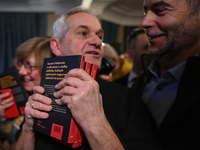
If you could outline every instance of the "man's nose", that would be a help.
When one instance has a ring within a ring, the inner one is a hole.
[[[146,14],[146,15],[143,19],[140,24],[141,28],[146,29],[147,29],[154,26],[156,23],[156,16],[152,11],[148,11]]]
[[[89,44],[94,45],[96,47],[100,47],[102,44],[102,39],[99,38],[101,37],[97,36],[99,35],[94,34],[90,35]]]

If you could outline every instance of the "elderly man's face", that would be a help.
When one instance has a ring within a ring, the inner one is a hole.
[[[62,41],[60,41],[59,47],[61,54],[61,56],[74,55],[84,55],[86,60],[86,61],[91,63],[96,64],[99,66],[101,65],[101,60],[103,56],[103,50],[102,45],[103,35],[104,37],[103,31],[99,22],[95,17],[89,14],[85,13],[78,13],[72,15],[68,17],[67,21],[70,23],[70,27]]]

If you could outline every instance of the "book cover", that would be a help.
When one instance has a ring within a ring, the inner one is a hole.
[[[68,72],[70,70],[76,68],[80,68],[84,69],[84,65],[85,57],[81,55],[72,55],[70,56],[57,57],[49,58],[45,58],[44,61],[42,74],[41,81],[41,86],[45,87],[45,91],[44,95],[50,97],[52,100],[52,105],[53,107],[51,112],[49,112],[49,118],[47,119],[34,119],[34,124],[33,126],[34,130],[38,131],[45,134],[55,138],[63,142],[69,143],[74,143],[76,138],[77,132],[77,126],[74,121],[71,115],[70,111],[67,106],[60,106],[56,104],[55,99],[53,95],[57,90],[55,89],[55,85],[65,78],[65,76]],[[68,145],[72,146],[72,144]]]
[[[14,101],[14,105],[11,107],[5,110],[5,114],[7,118],[14,118],[24,114],[24,111],[25,105],[27,101],[27,94],[23,85],[23,83],[16,67],[14,66],[1,73],[0,76],[0,92],[3,93],[8,92],[10,93],[10,97],[12,97],[14,98],[13,103]]]

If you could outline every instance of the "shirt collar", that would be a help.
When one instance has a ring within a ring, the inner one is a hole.
[[[129,75],[128,78],[128,82],[130,82],[134,79],[138,77],[136,73],[132,70],[131,70]]]
[[[173,68],[169,69],[168,71],[180,82],[181,77],[185,67],[186,61],[183,62]]]
[[[175,79],[176,77],[176,80],[180,81],[181,77],[185,67],[186,61],[183,62],[176,66],[170,69],[163,74],[165,74],[167,72],[171,73],[174,77]],[[158,74],[158,61],[157,63],[156,59],[154,59],[149,66],[147,70],[148,70],[148,76],[149,76],[153,75],[157,77],[159,81]]]

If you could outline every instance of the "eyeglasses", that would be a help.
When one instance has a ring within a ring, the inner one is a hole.
[[[33,70],[39,67],[40,66],[33,66],[28,63],[24,63],[23,60],[19,60],[18,63],[19,71],[24,64],[24,66],[28,74],[32,73]]]

